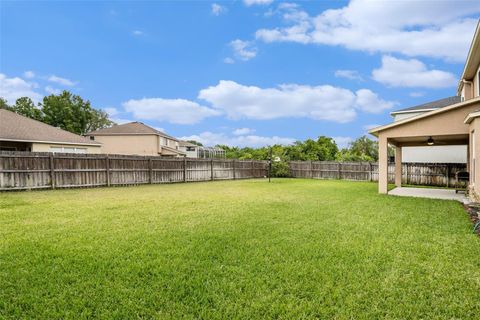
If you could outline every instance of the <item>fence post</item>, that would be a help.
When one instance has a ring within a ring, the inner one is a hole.
[[[310,178],[313,179],[313,161],[310,161]]]
[[[214,180],[214,176],[213,163],[213,157],[210,162],[211,168],[211,178],[212,182]]]
[[[108,153],[105,158],[106,175],[106,182],[108,187],[110,187],[110,165]]]
[[[187,157],[184,157],[183,166],[183,182],[186,182],[187,170]]]
[[[149,158],[149,165],[148,163],[149,167],[149,183],[152,184],[153,182],[153,167],[152,158]]]
[[[254,160],[251,160],[251,178],[254,178]]]
[[[342,164],[341,162],[338,162],[338,179],[341,180],[342,170],[341,168]]]
[[[406,171],[405,169],[406,175],[406,183],[408,186],[409,182],[409,165],[410,164],[406,163]]]
[[[233,178],[235,181],[236,177],[236,173],[235,168],[236,162],[235,164],[235,160],[234,158],[232,162],[233,168]]]
[[[449,185],[450,169],[450,164],[447,163],[446,166],[446,186],[448,189]]]
[[[369,163],[369,181],[372,182],[373,178],[373,168],[371,162],[367,162]]]
[[[50,165],[50,170],[51,184],[51,188],[54,189],[55,189],[55,182],[56,178],[55,175],[54,158],[54,153],[50,153],[49,161]]]

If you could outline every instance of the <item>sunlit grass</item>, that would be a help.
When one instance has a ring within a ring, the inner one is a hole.
[[[292,179],[276,179],[270,184],[265,180],[251,180],[114,188],[64,190],[0,194],[0,318],[119,318],[202,318],[206,319],[305,318],[373,319],[377,318],[472,319],[480,315],[480,239],[471,233],[471,225],[460,203],[449,201],[391,197],[377,194],[373,183]]]

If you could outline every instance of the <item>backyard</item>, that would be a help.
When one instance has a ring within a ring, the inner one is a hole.
[[[0,318],[158,318],[251,319],[262,318],[297,319],[308,318],[371,319],[378,318],[473,319],[480,315],[480,239],[470,231],[472,226],[461,204],[453,201],[407,198],[378,195],[376,183],[301,179],[275,179],[270,183],[263,179],[129,187],[0,193]]]

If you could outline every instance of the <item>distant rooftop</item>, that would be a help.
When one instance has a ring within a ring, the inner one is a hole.
[[[47,124],[18,114],[4,109],[0,109],[0,140],[31,142],[45,142],[63,144],[94,145],[100,146],[100,143],[70,132]]]
[[[459,96],[452,96],[450,97],[430,102],[415,106],[402,109],[391,112],[392,115],[399,113],[407,113],[421,111],[430,111],[445,107],[451,105],[461,102],[461,97]]]
[[[141,122],[132,122],[118,125],[114,125],[111,127],[94,131],[87,134],[92,136],[101,135],[146,135],[144,134],[151,135],[157,135],[165,137],[173,140],[178,141],[179,140],[164,133]]]

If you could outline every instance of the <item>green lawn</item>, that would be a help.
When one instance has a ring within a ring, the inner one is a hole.
[[[298,319],[311,318],[332,319],[420,318],[429,319],[478,319],[480,312],[480,239],[471,233],[472,226],[461,204],[451,201],[406,198],[378,195],[374,183],[293,179],[275,180],[270,184],[264,180],[252,180],[145,186],[125,188],[82,189],[0,194],[0,318],[103,318],[153,318],[254,319],[258,318]]]

